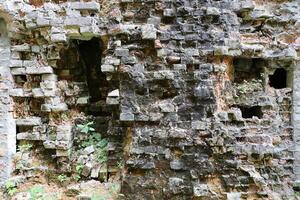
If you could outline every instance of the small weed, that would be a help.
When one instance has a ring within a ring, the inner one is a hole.
[[[60,176],[59,174],[57,178],[58,180],[58,181],[62,183],[66,181],[67,180],[67,176],[64,174],[60,174]]]
[[[80,146],[83,148],[93,145],[97,144],[97,142],[101,141],[101,134],[96,132],[92,132],[94,133],[90,133],[90,134],[86,140],[82,142]]]
[[[124,168],[124,163],[122,161],[118,161],[117,163],[117,167],[120,169]]]
[[[24,144],[19,146],[19,151],[23,153],[26,152],[27,152],[33,147],[32,144]]]
[[[108,158],[108,152],[106,148],[97,148],[96,151],[96,161],[99,163],[103,163],[107,162]]]
[[[17,162],[15,168],[17,170],[23,170],[25,167],[25,162],[22,160],[21,160]]]
[[[81,164],[80,164],[76,166],[76,172],[79,174],[81,174],[84,166]]]
[[[104,138],[102,138],[101,134],[97,132],[94,131],[96,130],[92,127],[91,126],[95,123],[93,122],[87,122],[89,123],[82,124],[78,124],[77,126],[80,130],[80,132],[85,134],[88,135],[87,139],[83,141],[80,145],[81,148],[84,148],[93,145],[95,149],[95,159],[98,163],[102,163],[107,162],[108,158],[108,150],[107,148],[108,144],[108,140]],[[76,176],[78,180],[78,178],[80,177]]]
[[[108,151],[107,147],[108,143],[108,140],[104,138],[104,139],[99,138],[98,142],[95,144],[96,150],[96,161],[100,163],[102,163],[107,162],[108,158]]]
[[[77,165],[75,169],[76,173],[74,176],[74,178],[77,182],[78,181],[81,179],[81,174],[84,166],[82,164],[78,164],[80,165]]]
[[[298,197],[300,197],[300,190],[299,192],[300,188],[300,183],[298,182],[296,182],[294,188],[295,191],[296,189],[295,195]]]
[[[5,188],[7,193],[8,193],[9,196],[13,196],[17,191],[17,188],[15,183],[11,181],[7,181],[5,184]]]
[[[75,180],[76,181],[78,182],[81,178],[82,177],[78,174],[76,174],[73,176]]]
[[[77,126],[79,129],[81,133],[83,133],[87,134],[96,130],[92,127],[91,126],[95,123],[93,122],[87,122],[89,123],[82,124],[78,124]]]

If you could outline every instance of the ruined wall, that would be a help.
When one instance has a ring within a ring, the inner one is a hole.
[[[9,120],[10,125],[1,124],[5,128],[16,125],[16,129],[9,128],[11,138],[16,132],[17,141],[36,141],[39,147],[50,150],[60,171],[68,171],[72,160],[73,145],[76,140],[76,122],[91,117],[95,120],[97,128],[109,139],[109,157],[106,170],[109,175],[120,173],[121,191],[125,199],[295,199],[293,187],[299,175],[298,117],[299,25],[299,1],[219,0],[197,1],[192,0],[156,1],[137,1],[131,0],[109,1],[3,1],[1,3],[3,12],[10,16],[7,27],[11,48],[5,59],[10,58],[10,73],[4,76],[15,78],[12,90],[11,80],[4,82],[5,92],[1,93],[4,97],[9,108],[3,113],[11,115],[11,98],[14,103],[14,120]],[[98,166],[88,158],[84,163],[88,177],[93,178],[93,170]],[[11,153],[5,152],[1,156],[9,158]],[[124,163],[124,167],[117,167],[118,163]],[[6,41],[5,50],[10,47]],[[2,172],[10,172],[4,167]]]
[[[1,142],[0,144],[1,148],[0,159],[0,183],[4,182],[10,175],[13,170],[12,163],[12,157],[16,150],[16,132],[15,123],[13,119],[13,107],[12,109],[13,102],[8,92],[13,88],[13,79],[9,69],[10,55],[10,44],[7,30],[6,26],[6,22],[2,19],[0,21],[0,48],[1,48],[0,52],[1,60],[0,58],[1,67],[0,71],[1,83],[1,95],[0,124],[1,124],[0,133]]]

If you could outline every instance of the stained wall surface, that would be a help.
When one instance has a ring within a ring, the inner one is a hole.
[[[16,150],[16,128],[15,123],[13,117],[13,111],[12,107],[13,103],[12,99],[9,94],[9,92],[13,87],[13,79],[10,70],[9,66],[10,60],[10,41],[8,37],[8,32],[6,27],[6,23],[4,19],[0,19],[0,75],[1,79],[0,88],[1,92],[0,97],[1,101],[0,116],[0,124],[1,122],[0,131],[0,145],[1,149],[0,154],[0,182],[3,183],[6,179],[10,177],[11,172],[13,171],[12,162],[12,157]]]

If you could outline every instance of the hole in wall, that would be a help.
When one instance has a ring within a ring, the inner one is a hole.
[[[43,116],[42,112],[41,111],[41,105],[44,104],[44,99],[39,98],[25,97],[27,98],[21,97],[15,97],[14,100],[14,116],[17,118],[25,118],[29,116]]]
[[[19,133],[25,132],[29,132],[33,130],[33,126],[21,126],[17,125],[16,128],[16,132]]]
[[[42,79],[41,75],[29,75],[27,78],[28,87],[33,88],[39,88],[40,86],[40,82],[41,84]]]
[[[77,41],[78,43],[78,48],[80,56],[80,57],[84,63],[85,67],[85,73],[87,81],[89,93],[90,95],[90,102],[96,102],[102,99],[105,99],[107,95],[107,91],[103,91],[103,90],[108,84],[106,80],[106,76],[101,70],[100,65],[101,67],[101,62],[102,46],[100,41],[97,37],[87,41]]]
[[[249,81],[253,79],[261,79],[261,73],[263,72],[263,68],[264,64],[265,64],[263,59],[253,58],[255,59],[249,58],[236,58],[233,60],[234,72],[234,82],[237,83],[242,83],[245,81]]]
[[[19,52],[20,58],[22,60],[30,60],[30,54],[27,52]]]
[[[187,66],[187,71],[190,72],[194,72],[194,70],[199,70],[199,64],[189,64],[185,65]]]
[[[28,89],[39,88],[42,79],[41,75],[15,75],[13,76],[16,87],[20,88],[24,87],[22,88]]]
[[[93,38],[90,40],[71,40],[68,46],[61,49],[60,54],[61,59],[57,61],[57,68],[54,72],[57,74],[60,81],[64,80],[71,89],[77,88],[77,94],[72,96],[64,101],[68,102],[69,107],[73,108],[75,107],[83,110],[87,115],[100,116],[111,116],[111,110],[108,110],[108,105],[106,105],[106,98],[109,91],[111,91],[112,83],[109,84],[106,78],[106,76],[101,70],[101,58],[102,54],[103,46],[101,39],[97,38]],[[88,99],[86,103],[80,104],[80,107],[77,106],[76,99],[80,98],[86,98]]]
[[[244,118],[248,118],[257,117],[260,119],[263,117],[263,114],[261,106],[239,106],[238,108],[240,109],[242,113],[242,117]]]
[[[12,76],[14,77],[14,82],[15,80],[16,87],[23,87],[26,82],[27,82],[27,78],[26,75],[16,75]]]
[[[175,23],[175,18],[173,17],[163,17],[162,19],[162,23],[167,24],[171,24]]]
[[[113,118],[115,110],[113,106],[107,104],[106,100],[108,92],[119,86],[118,75],[113,74],[109,84],[106,78],[106,74],[101,71],[101,60],[102,52],[104,48],[102,40],[98,38],[93,38],[90,40],[71,40],[68,45],[61,49],[60,54],[61,59],[56,62],[57,67],[55,72],[58,76],[60,85],[64,88],[65,94],[64,98],[67,103],[70,110],[74,109],[84,113],[87,118],[87,121],[93,121],[94,123],[93,128],[105,138],[106,138],[113,143],[118,143],[121,138],[108,135],[112,133],[109,130],[114,122]],[[108,177],[115,173],[110,166],[114,166],[118,165],[112,161],[120,156],[121,154],[119,149],[111,151],[112,156],[108,153],[108,159],[107,164],[109,173]],[[74,141],[74,148],[76,148],[82,141],[80,134]],[[79,104],[77,100],[84,98],[84,103]],[[77,88],[77,92],[73,93],[73,88]],[[79,119],[75,119],[78,120],[78,124],[83,123]],[[70,88],[69,96],[66,94]]]
[[[79,54],[77,50],[76,45],[74,42],[70,42],[69,46],[65,47],[60,50],[60,57],[61,59],[57,61],[57,69],[55,69],[55,74],[57,74],[60,81],[61,80],[68,80],[78,82],[85,82],[85,76],[81,76],[86,73],[84,71],[84,67],[82,64],[79,59]]]
[[[288,87],[287,86],[287,72],[286,70],[282,68],[277,68],[279,69],[276,69],[273,75],[269,75],[269,85],[274,88],[276,89],[280,89]]]
[[[93,104],[99,101],[105,101],[108,91],[109,84],[106,79],[106,75],[102,72],[100,67],[101,65],[102,43],[99,38],[93,38],[90,40],[85,41],[81,40],[72,40],[68,47],[64,48],[60,51],[60,55],[61,59],[57,63],[58,68],[56,70],[56,74],[58,74],[60,80],[68,80],[74,82],[83,83],[87,83],[87,88],[89,95],[89,103]]]

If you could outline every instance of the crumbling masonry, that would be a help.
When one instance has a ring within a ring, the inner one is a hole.
[[[297,199],[293,188],[300,179],[300,65],[299,60],[300,38],[300,4],[298,0],[129,0],[97,0],[91,1],[61,0],[1,0],[0,43],[0,182],[4,183],[14,171],[13,158],[20,141],[35,141],[52,154],[62,170],[67,171],[75,139],[74,128],[78,120],[93,115],[97,127],[109,140],[109,156],[105,170],[109,176],[117,174],[119,162],[125,163],[120,180],[123,199],[231,199]],[[95,166],[83,162],[92,173]]]

